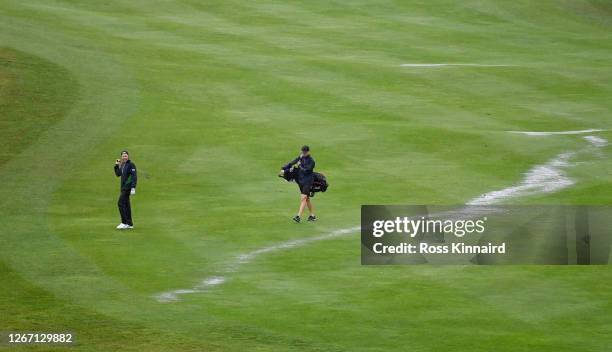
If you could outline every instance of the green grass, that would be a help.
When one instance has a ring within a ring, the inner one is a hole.
[[[0,104],[0,109],[3,113],[3,117],[0,121],[0,138],[2,142],[0,154],[0,165],[15,157],[26,148],[37,141],[42,133],[65,115],[76,98],[75,93],[79,84],[70,75],[69,70],[35,56],[8,49],[3,47],[0,51]]]
[[[579,136],[530,137],[510,134],[506,130],[608,129],[611,125],[612,97],[612,5],[606,1],[376,1],[108,1],[1,1],[0,7],[0,282],[0,330],[75,331],[78,351],[141,350],[296,351],[607,351],[610,347],[612,271],[607,267],[424,267],[360,267],[358,235],[262,255],[227,276],[228,282],[205,293],[184,296],[180,302],[161,304],[152,296],[164,291],[191,287],[232,263],[236,255],[288,240],[315,236],[358,224],[360,204],[460,204],[483,193],[516,184],[527,169],[562,152],[582,150],[589,145]],[[512,200],[516,203],[561,204],[612,204],[610,148],[602,148],[599,153],[580,152],[568,174],[577,184],[557,193]],[[317,166],[331,180],[330,192],[314,198],[321,221],[297,226],[289,222],[297,205],[297,188],[274,177],[280,165],[295,156],[302,143],[312,147]],[[116,232],[118,183],[110,168],[123,148],[128,148],[140,172],[138,193],[133,199],[136,230],[128,233]],[[400,64],[440,62],[515,65],[504,67],[400,68]],[[608,130],[597,135],[612,140]]]

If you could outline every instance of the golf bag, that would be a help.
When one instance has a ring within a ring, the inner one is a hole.
[[[278,176],[281,177],[285,179],[286,181],[290,182],[294,181],[297,182],[298,174],[298,168],[296,167],[292,167],[288,168],[283,168],[284,173]]]
[[[326,191],[328,187],[328,183],[325,175],[321,173],[313,172],[314,178],[313,184],[311,188],[311,192],[310,196],[313,197],[315,192],[326,192]]]
[[[320,192],[325,192],[329,186],[325,175],[317,172],[313,172],[313,179],[314,177],[313,184],[309,196],[314,198],[315,193]],[[284,168],[283,170],[284,172],[278,176],[283,178],[289,182],[295,181],[297,184],[298,172],[298,168],[292,167],[290,168]]]

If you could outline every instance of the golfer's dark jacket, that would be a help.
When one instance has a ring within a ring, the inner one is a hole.
[[[137,182],[137,174],[136,165],[129,160],[127,160],[125,164],[121,168],[120,164],[115,166],[114,169],[116,176],[121,177],[121,190],[128,190],[132,188],[136,188]]]
[[[302,157],[302,156],[298,157],[287,164],[282,169],[288,170],[294,165],[299,162],[300,164],[298,169],[298,173],[297,182],[301,185],[305,185],[310,184],[314,181],[313,172],[315,166],[315,162],[313,158],[310,155]]]

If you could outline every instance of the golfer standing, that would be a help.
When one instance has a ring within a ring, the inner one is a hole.
[[[115,228],[120,229],[133,229],[133,223],[131,214],[130,195],[135,195],[135,190],[137,183],[137,173],[135,164],[129,159],[129,154],[127,150],[121,151],[121,159],[117,159],[114,168],[116,176],[121,178],[120,195],[118,202],[118,206],[121,218],[121,223]]]
[[[314,213],[314,209],[310,198],[311,190],[314,180],[313,171],[316,163],[310,154],[309,146],[306,145],[301,148],[301,153],[298,157],[287,164],[283,169],[298,168],[297,176],[297,180],[300,192],[300,203],[298,213],[293,219],[296,223],[301,222],[301,217],[305,207],[309,208],[309,214],[308,221],[316,221],[317,219]],[[281,173],[285,171],[282,169]]]

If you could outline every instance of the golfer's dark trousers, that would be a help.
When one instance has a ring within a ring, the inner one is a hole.
[[[131,214],[130,195],[131,189],[122,189],[120,195],[118,202],[118,206],[121,217],[121,222],[128,225],[133,226],[132,218]]]

